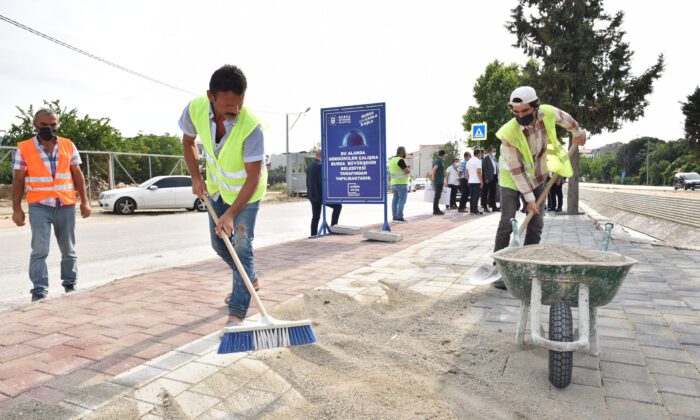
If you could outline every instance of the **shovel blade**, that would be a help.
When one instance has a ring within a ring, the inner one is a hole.
[[[469,283],[473,285],[480,285],[489,284],[501,279],[501,275],[496,266],[488,264],[484,264],[470,277]]]

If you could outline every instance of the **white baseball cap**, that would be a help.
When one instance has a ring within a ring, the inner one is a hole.
[[[534,101],[538,99],[535,89],[529,86],[522,86],[515,89],[512,93],[510,97],[510,104],[525,103],[529,103]]]

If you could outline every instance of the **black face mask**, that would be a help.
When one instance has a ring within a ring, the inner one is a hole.
[[[42,127],[38,129],[38,134],[43,140],[48,141],[52,140],[56,135],[57,133],[57,129],[52,127]]]
[[[534,118],[534,112],[524,117],[515,117],[516,121],[520,124],[518,125],[524,126],[528,125],[533,122]]]

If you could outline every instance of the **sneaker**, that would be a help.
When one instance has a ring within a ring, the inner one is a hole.
[[[441,211],[435,211],[434,210],[433,215],[444,215],[445,213]]]
[[[44,295],[32,295],[31,301],[34,302],[42,300],[46,298],[46,296]]]
[[[63,287],[65,288],[64,289],[65,293],[70,293],[75,291],[75,285],[67,285]]]
[[[498,280],[492,283],[494,287],[503,290],[507,290],[507,287],[504,281],[502,280]]]

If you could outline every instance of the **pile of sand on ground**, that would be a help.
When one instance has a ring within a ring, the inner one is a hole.
[[[271,374],[290,385],[295,398],[281,398],[267,402],[265,407],[240,407],[241,400],[226,396],[209,416],[220,418],[229,408],[236,411],[232,418],[260,418],[277,420],[281,418],[325,419],[346,418],[437,419],[478,419],[569,418],[573,413],[588,418],[606,418],[604,396],[593,402],[589,395],[580,395],[578,389],[556,390],[547,382],[547,353],[544,349],[513,345],[513,325],[488,322],[482,318],[487,309],[471,306],[479,300],[477,295],[468,294],[450,299],[439,300],[383,283],[389,301],[370,305],[362,304],[348,296],[324,289],[310,292],[303,297],[285,302],[273,308],[273,315],[279,319],[311,319],[319,342],[310,345],[253,352],[248,357],[256,363],[262,363],[272,370]],[[93,413],[89,419],[121,419],[138,418],[135,401],[122,398]],[[188,419],[186,411],[164,392],[156,414],[174,419]],[[225,381],[211,381],[210,386],[256,388],[256,378],[243,376],[238,381],[232,377]],[[217,394],[229,395],[226,389],[218,389]],[[492,311],[503,311],[505,307],[497,306]]]
[[[475,325],[470,305],[475,297],[469,294],[449,300],[439,300],[402,289],[385,287],[389,302],[363,306],[350,297],[327,290],[314,291],[305,296],[305,305],[318,338],[318,344],[297,347],[281,351],[256,353],[255,357],[288,381],[305,399],[304,403],[280,411],[278,406],[264,417],[315,418],[567,418],[576,407],[568,402],[552,400],[552,390],[547,381],[547,352],[540,349],[521,348],[513,344],[513,335],[500,330],[497,324],[480,321]],[[504,376],[507,360],[515,353],[525,360],[535,359],[524,371]],[[297,305],[292,311],[277,310],[279,318],[298,319]]]

